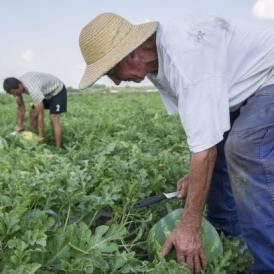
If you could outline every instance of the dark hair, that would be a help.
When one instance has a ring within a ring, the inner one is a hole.
[[[20,83],[21,83],[18,79],[13,77],[8,77],[10,78],[6,78],[3,83],[3,87],[5,91],[9,93],[10,91],[10,90],[18,88]]]

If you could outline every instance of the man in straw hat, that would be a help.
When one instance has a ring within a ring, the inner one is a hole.
[[[67,93],[65,85],[57,78],[51,74],[38,72],[29,72],[24,74],[20,78],[10,77],[5,79],[3,85],[4,90],[15,97],[18,110],[16,132],[20,132],[24,127],[25,104],[24,103],[23,94],[27,94],[31,96],[32,104],[29,114],[30,118],[30,128],[32,129],[37,128],[41,143],[44,141],[44,108],[49,109],[50,113],[49,117],[52,126],[55,139],[55,143],[56,147],[61,147],[62,143],[62,130],[60,120],[59,118],[60,114],[67,111]]]
[[[200,229],[202,214],[206,201],[208,206],[208,218],[218,230],[233,236],[242,235],[254,257],[252,273],[274,273],[274,141],[274,31],[258,25],[215,17],[189,17],[175,23],[171,22],[166,24],[156,22],[134,25],[116,14],[105,13],[96,17],[82,29],[80,36],[80,47],[87,66],[79,88],[85,88],[91,85],[102,76],[107,75],[117,86],[123,81],[140,82],[147,76],[159,90],[162,99],[169,113],[179,113],[187,136],[187,140],[191,153],[189,174],[178,181],[177,186],[182,196],[187,196],[181,224],[168,236],[161,253],[165,256],[175,245],[178,263],[187,263],[193,273],[197,273],[207,265],[201,242]],[[233,192],[230,185],[231,180]]]

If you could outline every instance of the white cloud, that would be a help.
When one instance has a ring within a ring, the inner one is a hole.
[[[30,49],[26,49],[21,55],[21,58],[25,61],[29,63],[32,62],[33,58],[34,60],[34,55],[33,50],[29,48]]]
[[[256,17],[266,19],[274,19],[274,0],[257,0],[253,8],[253,12]]]

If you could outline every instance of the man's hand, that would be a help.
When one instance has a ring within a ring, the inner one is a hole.
[[[180,191],[179,198],[182,198],[186,197],[188,188],[189,180],[189,176],[187,175],[183,177],[177,182],[177,191],[179,191],[179,193]]]
[[[172,248],[173,246],[176,248],[177,262],[181,264],[185,263],[190,267],[191,274],[195,274],[200,273],[201,269],[206,267],[207,262],[202,246],[201,240],[200,231],[195,231],[188,227],[184,227],[180,224],[167,238],[162,248],[162,256],[166,256]]]

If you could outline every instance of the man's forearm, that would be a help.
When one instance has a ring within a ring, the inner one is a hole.
[[[193,153],[191,157],[190,169],[189,174],[189,181],[187,197],[185,205],[184,212],[182,218],[182,225],[194,229],[199,230],[200,228],[202,217],[204,207],[211,180],[213,169],[215,164],[216,154],[217,154],[216,147],[213,147],[209,149],[198,153]]]

